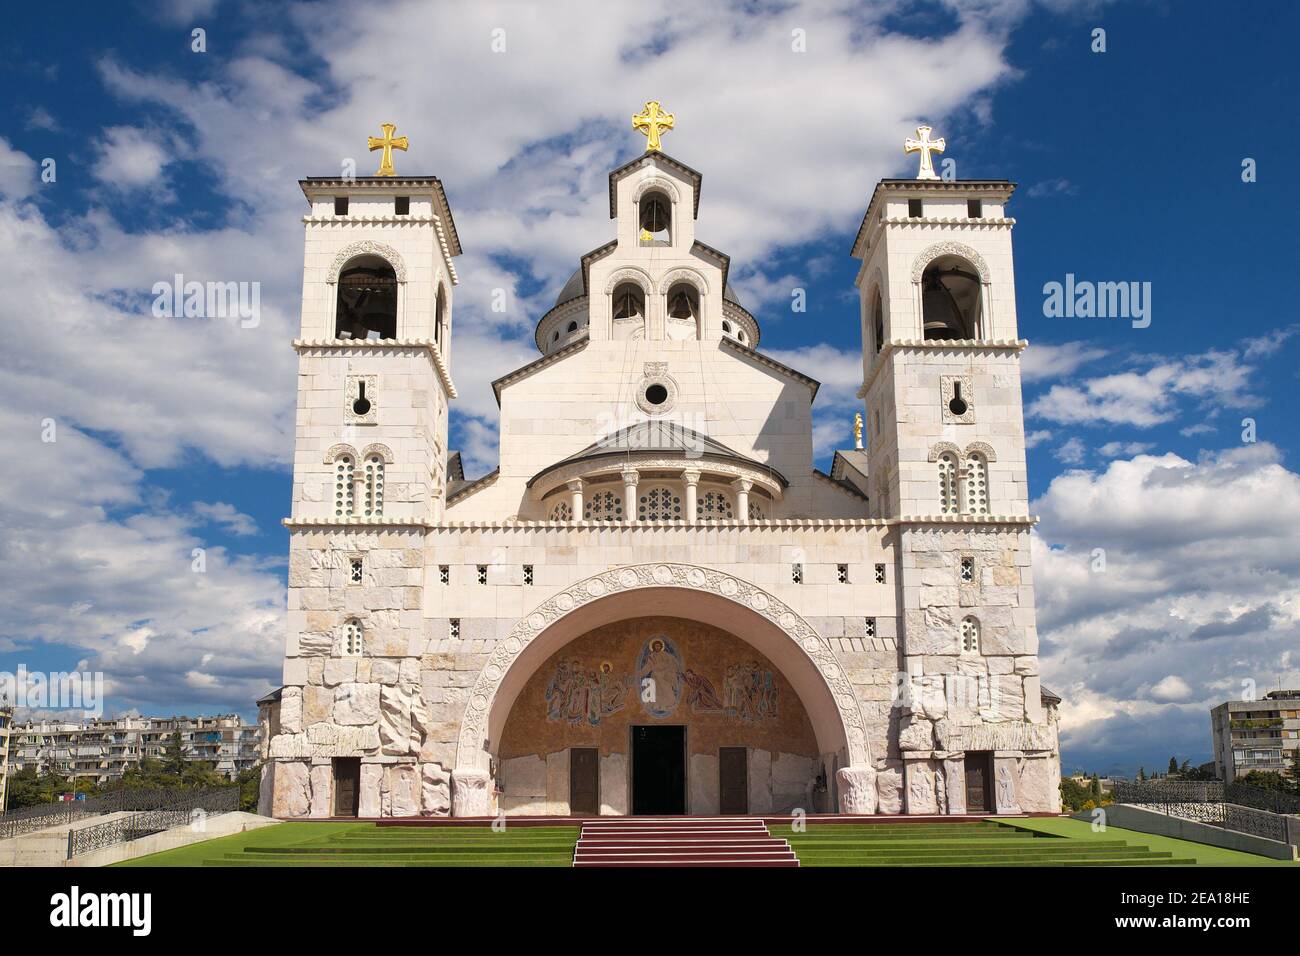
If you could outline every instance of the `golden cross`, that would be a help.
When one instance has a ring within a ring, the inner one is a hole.
[[[665,132],[674,129],[675,119],[673,114],[662,112],[658,101],[647,101],[643,112],[632,115],[632,127],[647,136],[647,151],[661,151],[661,143],[660,139],[661,131]]]
[[[930,140],[929,135],[932,130],[930,126],[918,126],[917,131],[918,139],[906,138],[904,145],[905,154],[916,152],[921,152],[919,169],[916,179],[921,180],[937,180],[941,177],[934,172],[931,156],[931,152],[944,152],[946,144],[943,138]]]
[[[393,134],[397,128],[395,124],[383,123],[381,127],[384,134],[383,138],[371,136],[368,139],[368,147],[371,152],[382,148],[381,163],[376,175],[392,177],[396,175],[392,161],[392,149],[408,150],[408,136],[394,138]]]

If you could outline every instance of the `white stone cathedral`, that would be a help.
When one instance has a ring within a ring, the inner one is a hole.
[[[284,675],[263,784],[263,811],[282,817],[544,814],[778,814],[792,811],[922,815],[1059,811],[1056,699],[1040,688],[1032,570],[1017,327],[1007,181],[939,179],[932,171],[928,129],[921,130],[921,175],[877,184],[856,237],[866,433],[824,473],[813,465],[812,407],[818,381],[762,353],[762,327],[728,285],[729,257],[696,238],[703,175],[661,151],[658,137],[673,121],[652,102],[634,121],[651,148],[608,174],[612,239],[587,253],[535,330],[538,358],[491,383],[500,407],[500,466],[468,481],[448,440],[448,407],[456,399],[453,306],[460,241],[441,181],[392,173],[392,127],[385,128],[382,176],[308,179],[300,359]]]

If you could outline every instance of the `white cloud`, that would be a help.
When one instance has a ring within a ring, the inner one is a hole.
[[[1112,441],[1101,445],[1097,450],[1103,457],[1110,458],[1122,456],[1134,456],[1148,452],[1154,447],[1154,443],[1131,441],[1127,442],[1119,441]]]
[[[206,503],[197,501],[193,506],[196,515],[206,521],[221,527],[229,533],[236,536],[249,536],[257,534],[259,530],[255,520],[250,516],[241,512],[231,504],[223,502]]]
[[[1178,740],[1198,763],[1209,751],[1207,708],[1240,691],[1242,680],[1254,679],[1260,687],[1293,686],[1300,678],[1300,662],[1293,654],[1300,641],[1300,554],[1294,546],[1294,528],[1300,520],[1300,476],[1284,467],[1275,448],[1265,444],[1216,452],[1194,462],[1169,453],[1110,462],[1103,471],[1072,471],[1056,477],[1030,510],[1041,517],[1033,552],[1044,683],[1063,695],[1063,749],[1077,760],[1111,753],[1137,758],[1153,741]]]
[[[1108,353],[1103,349],[1077,341],[1055,345],[1035,342],[1022,354],[1021,367],[1021,378],[1026,384],[1071,375],[1084,365],[1103,357]]]
[[[98,156],[90,171],[100,181],[121,190],[152,186],[156,194],[171,195],[164,185],[163,172],[165,167],[172,159],[177,148],[177,141],[171,137],[164,138],[160,133],[129,126],[118,126],[105,129],[103,137],[97,145]]]
[[[1246,407],[1263,401],[1250,391],[1250,377],[1255,368],[1244,363],[1236,352],[1211,351],[1205,354],[1173,359],[1159,359],[1144,371],[1126,371],[1084,380],[1076,385],[1055,385],[1028,405],[1027,415],[1062,424],[1102,424],[1150,427],[1174,420],[1179,415],[1179,400],[1192,400],[1201,408]]]
[[[1053,435],[1053,431],[1040,429],[1027,432],[1025,438],[1025,443],[1026,449],[1031,449],[1038,446],[1051,439]]]
[[[1084,443],[1077,437],[1072,437],[1053,451],[1053,456],[1064,464],[1073,465],[1081,463],[1086,456],[1087,449]]]
[[[24,199],[32,194],[37,186],[38,178],[37,165],[33,159],[24,153],[13,148],[8,141],[0,136],[0,198],[12,200]]]

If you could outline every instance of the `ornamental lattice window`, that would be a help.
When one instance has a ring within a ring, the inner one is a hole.
[[[957,461],[951,453],[943,453],[938,459],[939,496],[940,514],[956,514],[959,509],[957,487]]]
[[[697,500],[697,518],[705,520],[730,520],[734,518],[734,512],[733,505],[730,499],[725,493],[716,491],[708,491]]]
[[[568,522],[572,520],[572,511],[568,502],[561,501],[552,508],[550,515],[550,520],[557,522]]]
[[[618,522],[623,520],[623,505],[622,498],[613,491],[605,491],[591,494],[584,503],[584,519],[590,521],[597,521]]]
[[[336,472],[335,495],[335,517],[348,517],[354,514],[353,458],[345,454],[339,456],[335,461]]]
[[[983,515],[989,511],[987,462],[980,453],[971,453],[966,460],[965,488],[966,514]]]
[[[748,504],[748,520],[753,521],[764,520],[766,517],[762,505],[751,499]]]
[[[961,651],[966,654],[978,654],[980,650],[980,624],[974,617],[967,617],[962,620],[960,627],[961,635]]]
[[[653,487],[640,495],[638,501],[638,519],[644,521],[680,521],[683,515],[681,497],[668,487]]]
[[[368,458],[364,468],[365,490],[365,516],[382,516],[383,512],[384,478],[384,460],[377,455],[373,455]]]
[[[360,622],[355,619],[349,619],[345,625],[341,650],[343,656],[355,657],[361,655],[363,646],[363,631]]]

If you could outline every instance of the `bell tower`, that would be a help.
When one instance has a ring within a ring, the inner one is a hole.
[[[899,613],[899,663],[910,692],[899,700],[896,737],[891,729],[890,760],[903,764],[907,813],[963,812],[970,794],[997,796],[984,809],[1008,812],[1025,803],[1051,803],[1059,775],[1054,732],[1041,700],[1032,578],[1020,367],[1024,343],[1017,338],[1011,234],[1014,222],[1005,212],[1015,185],[1003,180],[943,180],[935,173],[929,156],[946,146],[922,126],[904,148],[922,155],[917,179],[885,179],[876,186],[852,250],[862,262],[856,281],[860,296],[869,492],[873,516],[895,521],[897,543],[893,579]]]
[[[326,519],[340,523],[399,519],[419,521],[440,519],[448,455],[448,403],[457,396],[452,378],[452,290],[458,281],[453,260],[462,251],[442,183],[436,177],[399,175],[394,169],[392,149],[406,150],[407,137],[394,137],[395,126],[384,124],[384,137],[369,137],[370,149],[383,151],[377,176],[305,178],[299,182],[311,209],[303,219],[306,231],[301,332],[294,345],[301,359],[292,519]]]

